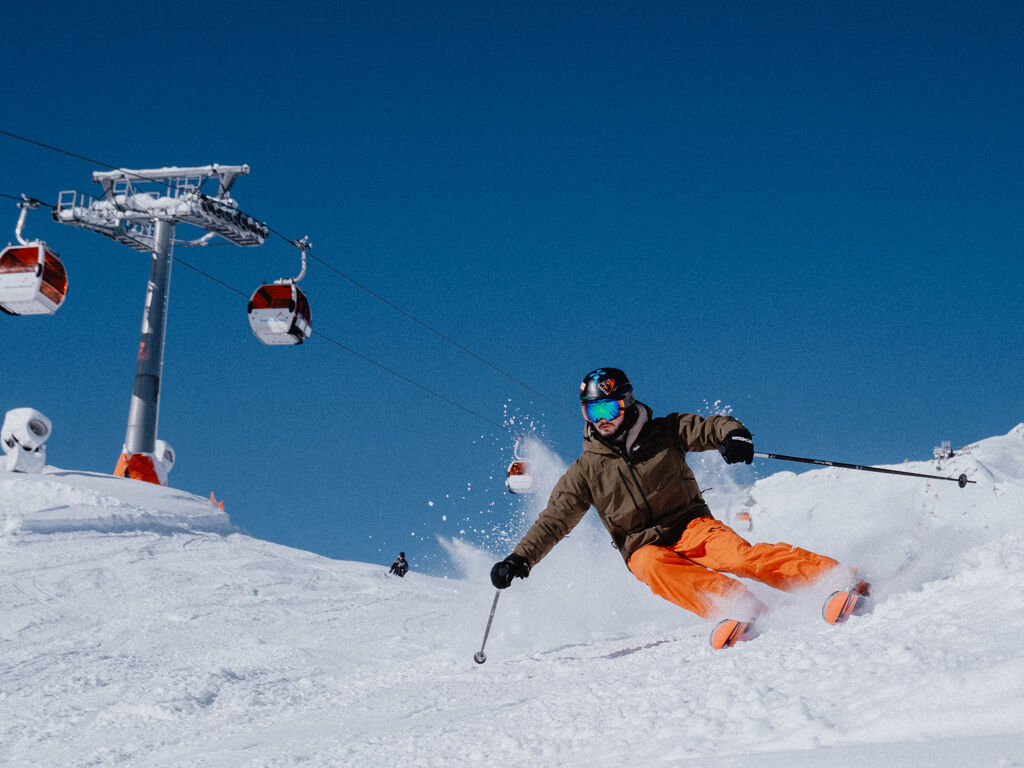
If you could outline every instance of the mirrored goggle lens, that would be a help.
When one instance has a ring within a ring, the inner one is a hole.
[[[584,415],[587,421],[596,423],[601,420],[613,420],[619,416],[625,408],[625,402],[621,399],[610,399],[606,400],[601,400],[591,401],[584,403],[583,408]]]

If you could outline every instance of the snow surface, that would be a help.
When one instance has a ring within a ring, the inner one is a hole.
[[[486,576],[492,561],[508,551],[485,552],[462,540],[443,542],[463,572],[445,580],[411,572],[404,580],[388,576],[386,567],[328,559],[249,537],[207,499],[134,481],[49,467],[42,476],[0,472],[0,760],[3,766],[586,766],[655,765],[770,768],[814,766],[1024,766],[1024,427],[1021,423],[1008,434],[981,441],[942,462],[913,462],[893,468],[977,479],[969,486],[838,469],[776,474],[747,487],[736,484],[715,453],[692,456],[712,508],[728,521],[741,509],[752,512],[751,540],[787,541],[855,563],[874,582],[875,612],[834,628],[820,620],[820,603],[831,585],[799,595],[752,586],[773,609],[759,638],[723,652],[709,649],[707,623],[656,598],[627,571],[592,515],[524,581],[501,593],[483,665],[473,663],[495,593]],[[512,543],[537,510],[534,498],[505,536]],[[556,457],[547,457],[548,480],[562,470]]]

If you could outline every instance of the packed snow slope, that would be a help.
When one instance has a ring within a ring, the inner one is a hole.
[[[473,663],[495,593],[486,574],[496,555],[459,540],[445,543],[464,572],[457,578],[389,577],[384,566],[330,560],[249,537],[206,499],[125,479],[47,468],[45,475],[0,474],[0,764],[7,766],[231,766],[745,766],[1024,766],[1024,424],[964,449],[950,460],[910,463],[895,468],[975,479],[971,486],[837,469],[775,474],[748,487],[735,485],[716,453],[693,457],[714,508],[726,519],[748,510],[754,522],[748,538],[795,543],[854,563],[874,582],[875,611],[835,628],[820,620],[820,602],[832,585],[794,595],[752,586],[772,608],[760,638],[725,651],[710,650],[706,623],[654,597],[630,575],[591,516],[530,575],[500,595],[483,666]]]

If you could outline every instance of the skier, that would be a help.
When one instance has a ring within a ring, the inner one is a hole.
[[[587,374],[580,385],[580,401],[586,422],[582,453],[557,482],[545,508],[509,556],[492,567],[490,580],[497,589],[508,588],[514,578],[526,578],[539,561],[578,524],[593,505],[630,571],[655,594],[707,619],[721,618],[710,636],[716,650],[756,636],[754,621],[766,608],[740,581],[724,574],[757,580],[778,589],[792,590],[816,584],[826,578],[841,579],[849,588],[831,594],[822,611],[827,622],[836,624],[865,609],[870,585],[855,578],[855,569],[843,570],[835,559],[785,544],[751,544],[711,514],[685,458],[687,452],[718,449],[727,463],[753,462],[753,437],[743,424],[731,416],[674,413],[655,418],[650,407],[636,400],[627,374],[616,368],[599,368]]]
[[[395,574],[402,578],[406,574],[409,568],[407,561],[406,561],[404,552],[400,552],[398,556],[391,566],[388,574]]]

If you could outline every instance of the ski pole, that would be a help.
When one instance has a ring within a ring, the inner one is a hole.
[[[882,473],[953,481],[958,483],[959,487],[963,488],[969,483],[976,483],[976,481],[968,479],[965,473],[955,477],[949,477],[910,472],[824,460],[797,457],[767,453],[754,452],[754,456],[760,458],[773,459],[858,470]]]
[[[493,601],[491,608],[484,635],[480,651],[473,655],[474,661],[479,664],[486,663],[486,657],[484,650],[493,619],[496,607],[501,591],[497,589]]]

